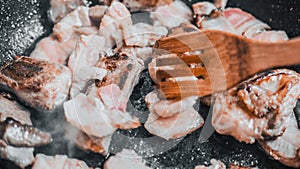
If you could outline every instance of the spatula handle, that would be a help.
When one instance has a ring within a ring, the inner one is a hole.
[[[255,42],[249,44],[250,51],[249,66],[250,74],[254,74],[260,71],[271,68],[277,67],[281,67],[289,65],[293,65],[300,64],[300,38],[296,38],[285,42],[273,43],[265,43],[259,42],[261,43]]]

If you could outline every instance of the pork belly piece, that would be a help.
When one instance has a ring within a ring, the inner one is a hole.
[[[9,94],[4,93],[0,93],[0,122],[2,122],[9,118],[12,118],[17,121],[23,124],[29,125],[33,125],[32,124],[30,117],[30,112],[22,107],[19,103],[12,99],[14,97]]]
[[[150,16],[154,21],[155,22],[154,25],[159,25],[167,27],[169,29],[180,25],[181,23],[186,22],[190,22],[192,19],[192,11],[182,2],[177,0],[171,3],[171,4],[158,7],[154,12],[151,12]]]
[[[123,34],[123,30],[132,25],[132,22],[130,13],[123,3],[122,5],[122,3],[115,1],[113,1],[107,10],[105,15],[103,17],[100,24],[99,33],[100,35],[105,37],[106,45],[106,47],[111,48],[113,48],[116,44],[119,49],[123,44],[123,39],[124,41]]]
[[[78,7],[82,5],[87,5],[87,1],[85,0],[51,0],[50,3],[51,7],[49,11],[49,16],[51,20],[55,23],[59,22],[62,19],[68,14],[74,10]]]
[[[211,159],[210,161],[211,165],[209,166],[199,165],[194,168],[196,169],[226,169],[226,167],[224,163],[220,161],[215,159]]]
[[[196,24],[200,29],[204,29],[219,30],[229,32],[234,34],[238,34],[238,32],[237,31],[222,13],[222,12],[217,9],[212,3],[208,2],[200,2],[193,4],[192,8],[193,8],[195,19],[196,17]]]
[[[92,23],[89,16],[89,9],[88,7],[80,6],[75,10],[62,19],[61,21],[54,25],[53,30],[53,35],[61,42],[67,40],[72,37],[72,36],[76,30],[76,28],[85,27],[91,27],[92,25]]]
[[[54,35],[44,38],[40,41],[37,44],[35,48],[31,54],[30,53],[30,57],[44,60],[56,63],[64,64],[65,65],[68,58],[71,54],[75,47],[81,35],[86,35],[86,36],[97,33],[98,29],[97,27],[81,27],[79,28],[74,28],[74,31],[70,38],[62,42],[58,41]]]
[[[131,26],[124,30],[124,36],[125,44],[128,46],[137,46],[139,47],[152,46],[154,45],[156,41],[162,37],[167,35],[168,31],[165,27],[159,26],[152,26],[145,23],[138,23]]]
[[[300,75],[293,71],[285,69],[277,69],[257,75],[233,88],[223,93],[217,95],[213,109],[212,124],[218,133],[232,136],[241,142],[250,143],[254,143],[256,139],[262,140],[282,135],[286,127],[283,125],[285,121],[292,113],[297,101],[300,96]]]
[[[61,155],[49,156],[42,154],[37,154],[35,158],[35,161],[33,165],[32,169],[51,169],[76,169],[74,168],[83,169],[89,169],[89,168],[85,162],[77,159],[71,158],[69,158],[65,155]]]
[[[0,140],[0,154],[1,158],[7,159],[13,162],[22,168],[24,168],[29,165],[34,161],[34,157],[33,154],[34,148],[18,147],[16,147],[10,146],[2,142],[4,141]]]
[[[133,150],[123,149],[123,150],[115,155],[110,157],[105,163],[104,165],[104,169],[143,169],[150,169],[150,167],[146,166],[146,165],[143,161],[142,157],[138,156]]]
[[[285,124],[284,124],[286,128],[283,134],[273,139],[264,141],[260,140],[258,141],[263,148],[265,149],[266,153],[273,157],[276,160],[280,161],[281,163],[290,167],[299,168],[300,166],[300,131],[298,128],[297,122],[295,117],[293,113],[286,119]]]
[[[0,85],[6,90],[15,94],[17,97],[19,99],[26,104],[36,109],[44,111],[52,111],[61,106],[63,102],[67,99],[71,82],[71,74],[68,68],[62,65],[58,64],[22,56],[21,57],[17,56],[15,59],[0,68]]]
[[[70,90],[70,94],[71,98],[72,98],[81,92],[85,92],[83,90],[87,84],[90,80],[102,80],[103,78],[106,74],[106,70],[101,68],[95,67],[95,66],[98,61],[100,57],[100,53],[104,51],[104,47],[105,41],[104,37],[103,37],[96,35],[91,35],[89,36],[81,36],[80,40],[77,44],[75,49],[72,53],[70,57],[68,62],[68,66],[73,74],[72,79],[72,85]]]
[[[254,35],[251,39],[260,41],[269,42],[281,42],[289,40],[288,36],[287,36],[286,32],[282,31],[265,31]]]
[[[108,7],[109,6],[101,5],[96,5],[89,8],[89,16],[95,25],[99,25],[101,20],[105,13]]]
[[[108,153],[109,148],[111,139],[111,135],[103,137],[96,137],[91,135],[87,135],[87,134],[74,127],[70,125],[65,125],[65,139],[69,141],[69,145],[75,145],[81,149],[85,151],[91,151],[95,153],[99,153],[105,155]]]
[[[141,126],[137,118],[133,118],[126,110],[127,98],[125,100],[119,87],[115,84],[111,84],[104,87],[95,87],[90,91],[89,95],[87,95],[80,93],[73,99],[64,103],[65,116],[68,122],[85,133],[92,136],[101,137],[112,135],[115,130],[119,128],[122,129],[128,129],[135,128]]]
[[[255,17],[248,13],[238,8],[227,8],[224,12],[224,14],[226,18],[233,26],[238,32],[238,34],[243,35],[248,38],[250,38],[254,35],[265,30],[271,29],[270,28],[268,25],[257,19]]]
[[[183,100],[175,101],[160,100],[156,92],[152,92],[147,95],[145,99],[149,108],[150,113],[146,122],[145,123],[145,127],[151,134],[156,135],[163,138],[167,140],[179,138],[184,136],[192,132],[201,127],[204,123],[203,118],[199,115],[197,111],[194,110],[193,105],[195,104],[197,97],[193,97],[187,98]]]
[[[28,165],[31,164],[34,159],[33,154],[34,149],[33,146],[37,146],[47,144],[51,142],[51,134],[43,132],[31,126],[32,124],[30,117],[29,111],[23,108],[20,104],[13,100],[13,96],[8,94],[2,93],[0,95],[0,154],[1,158],[10,160],[15,163],[19,166],[23,168]]]
[[[21,123],[11,118],[9,118],[4,121],[0,123],[0,139],[1,139],[6,143],[13,146],[18,147],[31,147],[49,144],[52,140],[51,135],[48,133],[43,132],[31,126],[24,124]]]
[[[133,56],[129,56],[124,53],[118,54],[120,53],[115,53],[114,55],[105,57],[102,57],[99,62],[96,66],[107,70],[107,74],[102,81],[99,81],[98,86],[105,86],[111,84],[117,84],[122,91],[124,98],[129,98],[132,92],[134,87],[138,82],[140,74],[144,68],[144,65],[142,60]]]

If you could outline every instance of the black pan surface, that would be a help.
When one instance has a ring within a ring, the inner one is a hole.
[[[188,169],[200,164],[208,164],[211,158],[219,159],[226,164],[232,163],[251,167],[257,166],[261,169],[288,169],[288,167],[282,165],[270,157],[256,144],[252,145],[243,144],[228,136],[224,136],[214,133],[206,143],[197,142],[201,129],[200,129],[182,139],[167,141],[157,138],[153,141],[146,141],[154,137],[146,131],[143,127],[137,129],[124,131],[119,129],[113,136],[114,140],[110,148],[111,153],[105,157],[101,155],[83,151],[69,144],[64,138],[64,129],[65,124],[62,110],[52,114],[46,114],[32,110],[32,118],[34,125],[46,131],[50,131],[54,138],[54,142],[49,145],[37,148],[34,153],[44,153],[49,155],[64,154],[83,160],[90,166],[95,167],[102,167],[105,161],[110,155],[119,151],[124,148],[128,148],[137,150],[139,154],[143,156],[149,166],[162,169],[169,168]],[[32,50],[37,41],[51,33],[52,23],[48,20],[46,11],[49,7],[49,0],[14,0],[8,1],[4,0],[0,0],[0,64],[10,59],[16,55],[28,55]],[[228,6],[239,7],[251,13],[258,18],[269,24],[272,28],[285,30],[290,37],[300,36],[300,1],[296,0],[229,0]],[[145,95],[153,90],[154,83],[150,80],[148,71],[144,71],[139,83],[136,87],[130,99],[129,107],[133,114],[139,117],[142,122],[146,119],[148,113],[144,100]],[[19,168],[9,161],[0,159],[0,169],[12,169]],[[210,108],[200,103],[196,106],[201,114],[205,119]],[[300,106],[300,102],[295,108],[295,113],[299,118]],[[186,4],[191,5],[198,0],[183,0]],[[300,73],[300,66],[290,67]],[[170,146],[167,151],[165,149]]]

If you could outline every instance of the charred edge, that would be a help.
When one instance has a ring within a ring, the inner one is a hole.
[[[123,89],[125,83],[128,75],[128,74],[127,70],[120,78],[119,84],[117,85],[121,88],[119,89]]]
[[[249,48],[248,44],[244,42],[239,40],[240,39],[235,39],[237,40],[234,40],[233,44],[236,44],[236,46],[238,50],[237,49],[237,53],[236,55],[239,61],[239,63],[238,63],[240,67],[239,68],[239,76],[243,78],[247,78],[247,76],[249,73],[248,67],[244,67],[247,65],[249,65],[247,57],[249,57],[244,55],[247,54],[249,52]],[[242,57],[247,58],[245,59],[241,59]]]

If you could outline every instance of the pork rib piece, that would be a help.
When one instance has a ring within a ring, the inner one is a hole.
[[[294,71],[283,69],[279,69],[263,73],[256,76],[223,93],[217,95],[213,111],[212,124],[218,133],[223,134],[230,135],[236,138],[237,140],[248,143],[254,143],[256,139],[262,140],[282,135],[286,127],[283,124],[292,113],[297,101],[300,96],[300,75]]]
[[[150,167],[146,166],[141,157],[136,154],[133,150],[124,149],[119,153],[118,153],[114,156],[112,156],[106,161],[104,165],[104,169],[143,169],[150,169]]]
[[[69,158],[65,155],[48,156],[43,154],[37,154],[36,157],[34,164],[32,168],[33,169],[49,169],[47,168],[56,169],[77,169],[75,168],[82,169],[89,169],[89,168],[85,162],[83,161],[72,158]]]
[[[18,99],[19,99],[26,104],[36,109],[44,111],[52,111],[61,105],[67,99],[71,82],[71,74],[68,68],[62,65],[58,64],[22,56],[21,57],[17,56],[15,59],[0,68],[0,85],[6,90],[16,95]]]

